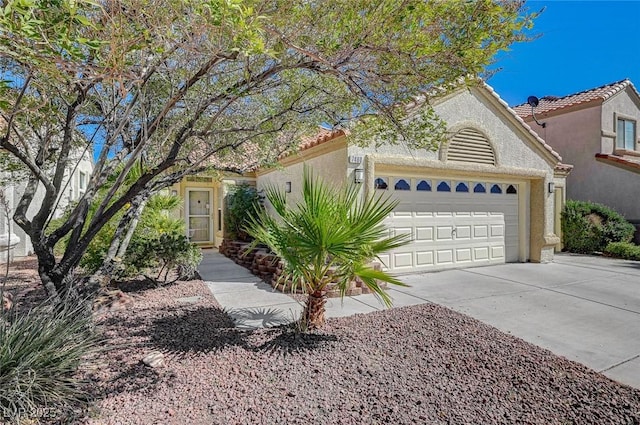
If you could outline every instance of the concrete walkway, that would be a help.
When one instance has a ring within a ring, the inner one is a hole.
[[[411,287],[391,287],[388,291],[396,307],[434,302],[461,312],[569,359],[577,361],[618,381],[640,389],[640,263],[592,256],[557,255],[554,262],[549,264],[513,263],[487,267],[408,275],[400,277]],[[270,326],[292,321],[302,310],[302,306],[286,295],[277,292],[244,269],[213,250],[204,251],[204,258],[199,271],[218,301],[242,327]],[[380,310],[385,307],[372,295],[362,295],[355,297],[345,297],[343,304],[339,299],[331,299],[327,305],[327,317],[337,317]]]

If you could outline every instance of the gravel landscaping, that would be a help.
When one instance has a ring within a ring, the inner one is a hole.
[[[436,305],[423,305],[330,320],[321,332],[301,334],[290,328],[238,331],[201,281],[189,281],[163,288],[148,288],[139,281],[122,287],[128,299],[113,310],[100,313],[99,322],[112,349],[100,354],[99,363],[85,373],[95,401],[83,423],[98,424],[430,424],[640,424],[640,391],[617,383],[577,363],[562,358],[463,315]]]

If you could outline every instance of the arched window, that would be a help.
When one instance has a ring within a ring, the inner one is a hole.
[[[474,190],[473,188],[474,193],[486,193],[486,189],[484,184],[480,183],[478,183],[474,186]]]
[[[469,189],[466,183],[461,182],[457,184],[456,188],[456,192],[469,192]]]
[[[517,190],[515,186],[513,185],[509,185],[506,190],[506,193],[509,194],[517,194]]]
[[[416,190],[419,191],[431,191],[432,189],[430,183],[425,180],[421,180],[416,187]]]
[[[406,191],[410,190],[410,186],[408,182],[407,184],[407,181],[403,179],[399,179],[396,183],[394,187],[395,190],[401,190]]]
[[[386,190],[388,187],[388,185],[384,178],[379,177],[375,179],[375,188],[378,189]]]
[[[437,191],[440,192],[450,192],[451,190],[450,186],[447,182],[443,181],[441,181],[438,185],[437,187]]]
[[[493,184],[490,190],[491,193],[494,194],[502,194],[502,188],[497,184]]]

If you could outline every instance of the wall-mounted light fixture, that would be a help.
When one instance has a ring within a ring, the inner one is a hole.
[[[291,183],[292,182],[289,181],[285,182],[285,192],[287,193],[291,193],[292,188]]]
[[[360,168],[358,168],[354,170],[354,181],[356,184],[360,184],[363,183],[364,179],[364,169]]]
[[[549,182],[548,185],[548,189],[549,193],[554,193],[555,191],[555,183],[553,182]]]

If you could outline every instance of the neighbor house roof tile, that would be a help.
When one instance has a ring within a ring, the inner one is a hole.
[[[536,114],[541,114],[550,112],[596,101],[604,101],[627,88],[630,87],[640,96],[635,88],[629,79],[625,79],[616,82],[562,97],[550,96],[540,97],[538,106],[533,109]],[[525,118],[532,116],[532,107],[527,103],[523,103],[512,108],[520,117]]]

